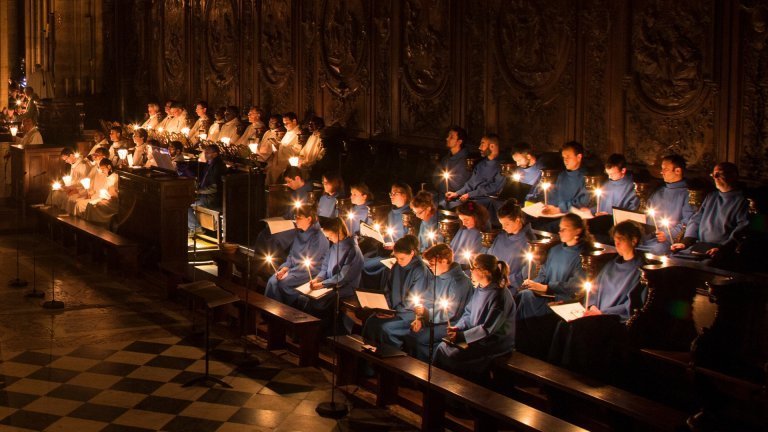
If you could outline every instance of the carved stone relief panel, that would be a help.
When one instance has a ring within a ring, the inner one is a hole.
[[[262,92],[262,103],[265,108],[273,112],[283,112],[297,110],[293,98],[294,73],[293,56],[294,43],[292,35],[292,5],[290,0],[264,0],[261,4],[261,50],[260,67],[261,79],[264,85]]]
[[[609,39],[612,31],[615,17],[612,10],[613,2],[609,0],[591,0],[584,2],[579,17],[585,46],[584,53],[585,71],[584,75],[585,93],[586,99],[580,105],[584,108],[583,143],[592,153],[606,155],[610,152],[606,119],[609,114],[607,109],[608,99],[606,76],[609,65]]]
[[[318,42],[322,28],[318,22],[318,0],[301,2],[301,20],[300,25],[302,38],[300,43],[302,56],[302,87],[299,97],[301,105],[305,114],[316,113],[315,102],[318,84],[318,68],[317,64],[318,56]]]
[[[501,1],[491,27],[494,44],[494,60],[502,79],[493,79],[491,93],[496,100],[498,110],[500,135],[511,142],[527,142],[537,151],[554,150],[573,137],[574,77],[575,52],[574,48],[576,7],[574,2],[560,0],[547,5],[533,0],[516,0],[512,1]]]
[[[363,0],[325,0],[323,5],[321,41],[321,67],[319,78],[321,85],[330,95],[330,111],[325,114],[330,124],[337,123],[359,130],[360,113],[356,113],[356,102],[369,83],[369,51],[370,39],[368,2]]]
[[[762,3],[745,1],[739,17],[742,21],[740,40],[742,71],[740,78],[743,84],[742,89],[741,124],[740,136],[742,144],[738,159],[741,177],[764,180],[768,178],[768,110],[766,106],[768,102],[768,5]]]
[[[472,3],[463,2],[464,9],[461,13],[463,33],[461,37],[465,42],[468,61],[464,64],[466,80],[465,84],[467,89],[467,103],[463,125],[467,130],[473,142],[478,142],[485,131],[486,110],[485,85],[487,78],[487,65],[483,62],[476,61],[480,58],[486,58],[488,32],[486,22],[491,14],[488,8],[475,8]],[[501,139],[508,140],[508,136]]]
[[[631,59],[631,72],[626,100],[627,118],[625,151],[630,159],[654,165],[659,163],[659,158],[667,153],[676,152],[684,156],[692,167],[706,169],[713,164],[716,153],[713,130],[716,118],[714,96],[718,86],[711,81],[713,52],[711,40],[714,33],[714,9],[712,1],[689,0],[670,3],[653,0],[635,2],[632,14]]]
[[[206,31],[207,81],[209,85],[209,102],[214,101],[213,106],[219,106],[235,102],[232,91],[239,83],[238,76],[239,72],[238,57],[240,42],[238,38],[238,30],[240,25],[237,7],[233,0],[211,0],[206,5],[205,17],[206,25]]]
[[[187,76],[186,71],[186,59],[185,14],[185,4],[184,0],[168,0],[164,2],[163,39],[162,50],[163,48],[163,73],[165,94],[170,98],[181,99],[183,90]]]
[[[392,133],[391,93],[391,68],[390,53],[392,49],[391,37],[392,15],[392,7],[391,0],[382,0],[374,2],[373,34],[374,40],[374,60],[373,83],[374,102],[373,107],[373,136],[388,135]]]
[[[448,0],[407,0],[402,3],[400,54],[400,101],[400,121],[401,135],[438,139],[442,136],[449,125],[451,116],[451,94],[449,87],[455,51],[451,45],[452,36],[451,32],[452,6]]]

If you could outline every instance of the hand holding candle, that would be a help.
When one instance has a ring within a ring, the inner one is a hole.
[[[596,199],[596,206],[595,213],[596,215],[599,211],[600,213],[600,200],[602,192],[602,190],[598,188],[594,190],[594,192]]]
[[[521,174],[517,173],[515,173],[512,175],[512,179],[516,182],[520,182],[522,178]]]
[[[532,263],[532,262],[534,258],[534,254],[530,251],[525,254],[525,257],[528,262],[527,278],[525,279],[529,280],[531,279]]]
[[[662,226],[666,228],[668,236],[668,240],[672,245],[674,242],[671,234],[670,223],[670,222],[668,218],[662,218],[661,221]]]
[[[305,258],[303,262],[307,270],[309,278],[309,281],[312,281],[311,268],[312,263],[310,259],[309,258]]]
[[[550,187],[551,187],[551,183],[547,182],[543,182],[541,185],[542,188],[544,192],[544,204],[545,206],[548,205],[547,192]]]
[[[447,322],[447,327],[451,327],[450,320],[449,309],[450,305],[450,301],[446,298],[442,298],[441,300],[440,298],[440,308],[442,309],[445,314]]]
[[[265,261],[267,261],[273,269],[274,272],[277,273],[277,269],[274,264],[273,259],[273,257],[269,254],[268,253],[265,257]]]

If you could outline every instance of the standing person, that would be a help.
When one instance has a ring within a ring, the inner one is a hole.
[[[269,146],[271,157],[267,160],[266,175],[266,181],[267,185],[279,183],[280,177],[282,173],[289,165],[289,159],[291,153],[284,149],[282,154],[279,152],[280,142],[286,132],[282,122],[282,117],[279,115],[270,115],[268,122],[268,129],[263,135],[259,144]]]
[[[322,139],[322,131],[325,125],[323,119],[317,116],[313,116],[308,123],[309,132],[311,134],[306,143],[299,152],[299,166],[308,171],[320,160],[325,156],[326,151]]]
[[[441,342],[435,351],[434,360],[435,366],[471,380],[483,382],[488,380],[489,369],[493,359],[513,351],[515,344],[515,317],[516,305],[510,290],[506,288],[507,280],[507,268],[505,262],[497,260],[493,255],[481,254],[474,258],[471,274],[472,281],[476,288],[460,320],[453,325],[448,327],[446,337],[451,343]]]
[[[211,121],[208,115],[208,102],[201,100],[195,104],[195,113],[198,117],[194,124],[190,129],[189,136],[189,141],[196,146],[200,140],[200,134],[204,132],[207,136]]]

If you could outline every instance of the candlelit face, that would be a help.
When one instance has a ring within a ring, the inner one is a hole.
[[[613,235],[614,243],[618,253],[623,257],[633,254],[634,249],[637,245],[638,241],[637,239],[631,239],[628,237],[618,233]]]
[[[614,166],[615,167],[606,168],[605,171],[606,174],[611,181],[616,181],[621,179],[625,177],[626,173],[626,168],[620,169],[619,168]]]
[[[113,130],[110,130],[109,137],[110,137],[110,141],[114,142],[118,142],[119,141],[121,136],[120,135],[117,131]]]
[[[151,103],[147,105],[147,113],[151,116],[152,116],[156,115],[159,111],[159,106],[153,103]]]
[[[396,252],[394,254],[397,264],[403,267],[407,266],[411,261],[414,258],[415,254],[414,252],[408,253],[409,254]]]
[[[100,165],[99,168],[100,172],[105,175],[107,176],[111,173],[111,169],[109,165]]]
[[[727,192],[731,190],[732,186],[729,181],[726,175],[726,172],[722,169],[720,165],[716,165],[711,175],[715,183],[716,188],[721,192]]]
[[[133,138],[133,142],[137,145],[143,145],[144,143],[144,139],[138,134],[134,134]]]
[[[323,176],[322,178],[322,182],[323,188],[325,193],[331,195],[335,193],[334,186],[327,178]]]
[[[207,115],[207,108],[203,107],[201,104],[197,104],[195,107],[195,112],[198,117],[208,116]]]
[[[516,234],[522,229],[523,225],[522,219],[514,219],[510,217],[501,217],[499,221],[503,230],[509,234]]]
[[[670,161],[664,160],[661,164],[661,168],[660,173],[665,183],[673,183],[682,180],[683,175],[683,171],[681,168],[677,167]]]
[[[568,220],[562,219],[559,225],[559,233],[560,239],[563,243],[567,243],[572,241],[576,239],[582,232],[581,228],[574,227]]]
[[[446,139],[446,147],[449,149],[454,149],[460,146],[462,142],[458,137],[458,133],[455,131],[449,131],[447,136]]]
[[[428,261],[428,266],[435,276],[438,276],[447,272],[450,268],[450,262],[446,259],[439,259],[435,257],[429,260]]]
[[[352,188],[350,192],[350,200],[353,205],[364,205],[367,199],[367,195],[361,193],[358,189]]]
[[[278,119],[276,118],[270,118],[268,124],[269,122],[269,128],[273,130],[278,128],[280,127],[280,123]]]
[[[219,156],[219,153],[215,151],[208,148],[207,147],[204,151],[205,157],[207,162],[210,163],[217,157]]]
[[[478,149],[482,157],[487,157],[490,153],[490,142],[487,138],[482,138],[479,145]]]
[[[297,190],[303,186],[304,185],[304,181],[298,176],[297,176],[292,179],[289,177],[285,177],[284,179],[287,187],[291,189],[292,190]]]
[[[338,233],[331,231],[323,229],[323,233],[326,237],[331,243],[336,244],[339,240],[339,238]]]
[[[172,103],[167,101],[164,107],[164,112],[169,115],[171,114],[171,109]]]
[[[74,154],[69,154],[71,155],[63,155],[61,156],[61,160],[71,165],[75,163],[76,162],[76,158]]]
[[[429,220],[434,214],[434,212],[428,207],[416,207],[412,206],[411,208],[416,216],[420,219],[420,220],[425,221]]]
[[[572,149],[568,148],[561,151],[561,155],[565,166],[567,170],[575,170],[579,168],[582,160],[582,155],[580,154],[577,155]]]
[[[472,216],[459,214],[458,216],[463,226],[467,228],[468,229],[476,228],[476,222],[474,217]]]
[[[406,205],[407,201],[407,195],[400,190],[393,187],[389,195],[391,200],[392,205],[398,208]]]
[[[479,268],[476,263],[472,263],[470,276],[472,281],[474,285],[478,286],[485,286],[489,281],[490,273],[486,270]]]
[[[283,123],[285,127],[289,132],[298,126],[298,120],[292,120],[288,117],[283,117]]]
[[[512,157],[516,164],[519,168],[527,168],[531,166],[532,164],[532,160],[530,156],[525,154],[519,153],[513,153]]]
[[[259,119],[259,115],[258,111],[254,108],[253,108],[249,110],[248,115],[248,121],[251,123],[256,123]]]
[[[312,218],[310,217],[306,217],[298,215],[297,215],[295,219],[297,228],[302,231],[305,231],[311,226],[312,222]]]

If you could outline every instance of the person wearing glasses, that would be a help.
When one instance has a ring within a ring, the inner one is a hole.
[[[411,235],[407,235],[395,242],[393,249],[395,261],[383,287],[389,308],[395,312],[391,314],[379,312],[371,316],[365,321],[362,332],[363,339],[378,346],[385,344],[398,348],[402,347],[404,338],[410,331],[411,324],[415,318],[414,307],[431,294],[427,285],[429,271],[419,255],[418,242],[417,238]]]
[[[675,243],[675,239],[683,232],[683,226],[687,225],[694,212],[689,202],[689,195],[687,182],[684,177],[686,162],[682,156],[675,154],[662,157],[660,173],[665,184],[657,189],[649,198],[647,208],[654,211],[654,216],[648,215],[646,224],[657,227],[656,233],[646,237],[639,248],[644,251],[650,252],[656,255],[664,255],[669,253],[671,244]],[[667,230],[657,223],[663,218],[669,219],[669,232],[673,238],[669,240]]]
[[[489,368],[494,358],[507,354],[514,349],[516,326],[515,318],[516,306],[512,293],[507,287],[508,268],[505,263],[492,255],[482,254],[475,257],[471,270],[471,279],[476,288],[460,319],[446,328],[446,337],[436,348],[433,360],[435,366],[474,381],[485,382],[489,379]]]
[[[700,208],[691,218],[688,224],[682,241],[671,245],[671,250],[686,253],[697,252],[701,255],[717,260],[726,252],[732,252],[735,248],[739,238],[749,226],[748,211],[749,203],[737,183],[739,176],[737,165],[729,162],[721,162],[715,166],[711,175],[718,190],[709,194],[704,200]]]
[[[429,263],[430,274],[426,286],[431,292],[421,299],[421,304],[414,306],[415,319],[410,323],[410,331],[404,340],[405,351],[423,361],[428,362],[430,358],[430,344],[438,344],[447,333],[447,324],[451,322],[456,323],[464,313],[467,304],[473,293],[471,281],[458,263],[454,262],[454,253],[446,243],[439,243],[426,250],[423,254],[424,259]],[[432,336],[429,330],[431,324],[434,328]]]
[[[419,191],[410,202],[410,206],[415,216],[421,220],[418,236],[420,247],[420,251],[424,252],[429,248],[439,243],[443,243],[443,237],[439,230],[437,209],[433,194],[427,191]]]
[[[501,166],[498,160],[500,152],[500,140],[498,135],[494,134],[487,134],[481,139],[479,149],[481,154],[484,158],[475,165],[472,175],[462,187],[455,191],[448,191],[445,195],[446,201],[442,204],[450,208],[454,208],[470,200],[479,202],[487,207],[491,201],[491,197],[499,194],[504,186],[505,179],[501,174]]]
[[[469,201],[461,204],[457,209],[457,213],[462,225],[456,233],[450,243],[451,249],[460,256],[455,260],[461,265],[468,266],[471,264],[473,256],[481,252],[483,248],[482,243],[482,231],[490,228],[488,224],[489,217],[488,212],[485,207],[476,202]]]
[[[290,306],[294,305],[301,294],[295,289],[311,280],[308,274],[318,275],[325,257],[329,249],[329,241],[323,233],[319,224],[315,207],[306,204],[296,208],[296,235],[291,245],[287,260],[277,268],[277,272],[269,278],[265,290],[265,295]],[[309,263],[309,267],[305,264]]]
[[[537,239],[530,225],[526,222],[525,215],[515,199],[510,199],[497,210],[497,216],[500,222],[502,231],[497,235],[487,253],[493,255],[507,263],[509,270],[509,287],[514,294],[521,285],[527,272],[528,264],[525,259],[525,254],[529,249],[529,241]]]
[[[324,192],[318,201],[318,216],[328,218],[334,218],[339,216],[338,212],[337,203],[337,199],[344,196],[344,183],[341,175],[337,172],[329,172],[322,176],[322,183]]]

